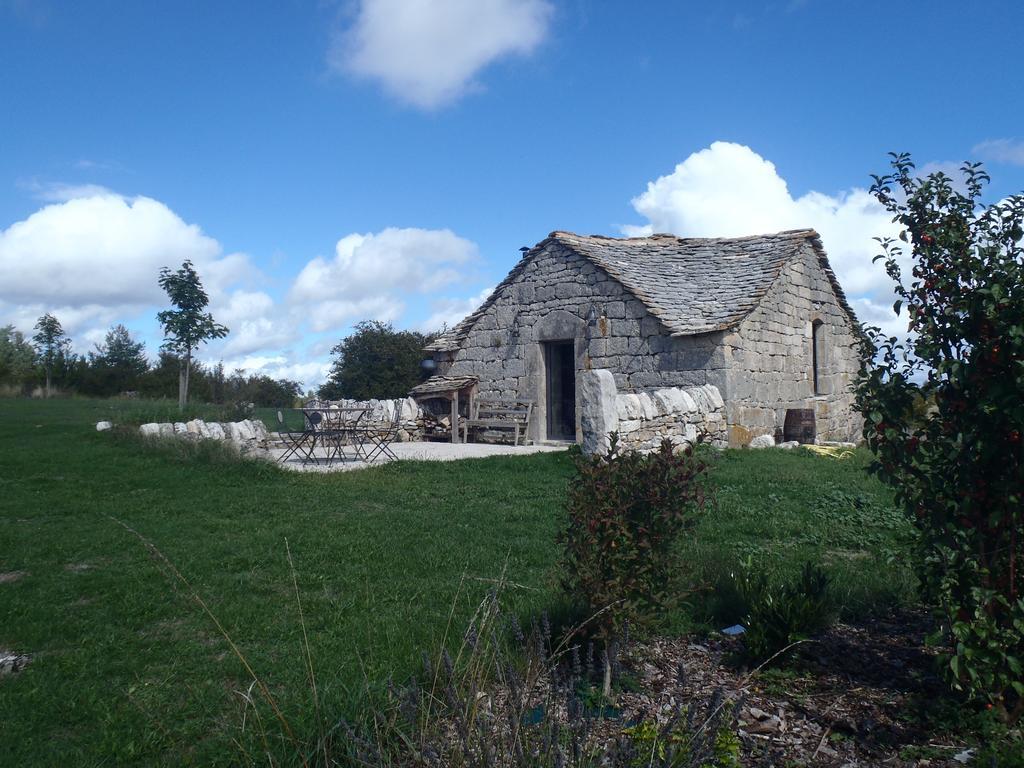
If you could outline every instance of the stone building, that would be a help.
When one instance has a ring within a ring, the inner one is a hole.
[[[652,447],[662,436],[689,441],[701,430],[717,443],[741,446],[761,435],[777,435],[789,409],[813,409],[820,440],[856,440],[860,419],[852,408],[851,381],[857,370],[858,323],[830,266],[816,231],[796,230],[761,236],[725,239],[682,238],[666,235],[623,239],[555,232],[528,251],[479,308],[428,346],[439,374],[477,376],[480,397],[525,398],[536,403],[529,433],[532,440],[573,440],[598,446],[610,429],[638,447]]]

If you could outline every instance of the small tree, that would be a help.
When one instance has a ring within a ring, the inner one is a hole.
[[[19,390],[23,390],[34,375],[34,369],[36,354],[34,349],[21,332],[16,330],[13,325],[0,327],[0,383]]]
[[[319,390],[320,396],[326,398],[351,398],[361,400],[373,398],[399,398],[407,396],[410,389],[420,382],[424,347],[432,340],[433,336],[411,331],[395,331],[390,324],[377,321],[364,321],[355,325],[355,332],[331,349],[335,358],[328,380]]]
[[[201,343],[226,336],[229,331],[226,327],[215,322],[211,314],[205,311],[209,301],[191,261],[186,260],[180,269],[172,273],[166,266],[160,272],[159,283],[176,309],[158,312],[157,318],[164,330],[165,337],[164,348],[176,354],[179,359],[179,409],[184,410],[188,398],[189,378],[193,353]]]
[[[562,583],[568,597],[593,617],[597,637],[607,645],[622,631],[624,623],[649,621],[669,600],[670,577],[673,571],[672,550],[682,532],[694,525],[704,502],[704,463],[688,449],[678,453],[667,439],[658,451],[648,454],[618,450],[615,434],[607,455],[575,455],[576,474],[569,483],[566,524],[560,534]],[[603,689],[606,696],[610,693],[610,653],[606,652]]]
[[[919,179],[909,155],[894,155],[892,174],[876,177],[871,191],[904,229],[899,238],[909,249],[890,239],[882,241],[884,263],[897,288],[896,313],[907,312],[913,337],[908,343],[869,328],[856,388],[857,406],[864,416],[864,436],[877,458],[871,469],[894,489],[897,498],[916,521],[919,534],[916,561],[924,596],[936,606],[950,634],[944,669],[953,687],[989,703],[1009,721],[1024,714],[1024,463],[1022,459],[1024,399],[1024,195],[987,207],[979,202],[987,176],[978,164],[964,164],[965,191],[960,191],[946,175],[937,173]],[[910,277],[905,275],[905,253],[912,265]]]
[[[118,324],[111,328],[107,333],[103,344],[97,345],[95,352],[91,354],[90,366],[94,381],[94,388],[101,394],[109,395],[136,388],[138,380],[148,369],[148,363],[144,350],[144,344],[133,340],[129,331],[124,325]]]
[[[39,360],[45,371],[45,392],[48,399],[52,393],[52,375],[55,362],[65,357],[70,345],[70,340],[64,331],[58,319],[50,313],[45,313],[37,322],[33,339]]]

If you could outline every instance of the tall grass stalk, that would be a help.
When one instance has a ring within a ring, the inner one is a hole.
[[[213,623],[220,634],[228,644],[232,652],[242,665],[263,698],[271,708],[284,733],[287,740],[297,755],[301,755],[303,768],[308,768],[308,764],[289,723],[266,684],[253,668],[248,659],[235,642],[232,637],[202,597],[193,587],[189,581],[166,555],[152,542],[135,529],[113,516],[107,516],[114,522],[136,537],[151,554],[160,561],[185,588],[189,595]],[[271,763],[269,744],[266,740],[266,732],[259,720],[264,742]],[[258,709],[254,707],[254,713],[259,718]],[[253,702],[251,696],[246,699]]]

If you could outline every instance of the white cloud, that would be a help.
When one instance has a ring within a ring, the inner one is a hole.
[[[411,293],[431,293],[461,280],[467,267],[479,258],[477,245],[446,230],[430,230],[414,228],[389,228],[375,234],[350,234],[338,240],[334,259],[318,257],[308,262],[296,278],[289,297],[293,304],[301,307],[314,330],[323,331],[339,328],[348,321],[364,319],[395,320],[404,310],[403,295]]]
[[[795,228],[814,228],[819,232],[832,266],[848,296],[870,302],[859,306],[871,310],[872,321],[892,328],[900,324],[887,306],[892,306],[892,283],[880,265],[871,261],[881,250],[873,237],[895,237],[899,232],[891,217],[865,189],[854,188],[830,195],[813,191],[794,199],[774,165],[744,145],[716,141],[708,148],[692,154],[669,174],[649,183],[646,191],[631,201],[635,209],[649,221],[646,225],[622,227],[627,235],[642,235],[660,231],[695,237],[754,235]],[[884,318],[878,313],[884,310],[888,313]]]
[[[237,370],[242,370],[247,375],[266,375],[276,379],[285,378],[300,382],[306,389],[315,388],[324,382],[330,373],[331,366],[329,362],[319,361],[295,363],[285,355],[251,355],[223,361],[225,371],[229,376]]]
[[[984,160],[1007,164],[1024,166],[1024,140],[1019,140],[1004,138],[984,140],[973,147],[972,152]]]
[[[225,356],[245,355],[261,350],[281,347],[295,340],[298,333],[296,318],[275,305],[274,301],[267,293],[256,291],[236,290],[226,296],[221,303],[212,303],[212,313],[218,321],[230,329],[230,333],[218,351]]]
[[[110,196],[119,196],[111,190],[100,185],[92,184],[74,184],[63,182],[49,182],[45,183],[34,180],[25,185],[31,192],[33,197],[44,202],[65,202],[78,198]]]
[[[339,329],[353,322],[363,320],[376,320],[382,322],[392,322],[398,319],[406,307],[399,299],[383,296],[371,296],[353,301],[341,300],[325,300],[309,306],[309,311],[307,315],[310,328],[316,332],[325,332]]]
[[[83,351],[112,324],[164,304],[167,300],[156,280],[163,266],[175,268],[188,258],[194,262],[215,307],[230,305],[229,287],[254,273],[248,258],[241,254],[222,255],[220,243],[204,234],[197,225],[188,224],[161,202],[147,197],[127,198],[100,187],[58,185],[52,199],[69,198],[47,206],[0,231],[0,313],[23,330],[31,328],[42,313],[53,312],[75,341],[76,350]]]
[[[472,86],[477,73],[496,60],[511,55],[528,55],[546,36],[553,7],[547,0],[360,0],[354,23],[338,37],[331,53],[331,64],[334,68],[377,81],[398,98],[420,108],[432,109],[454,101]]]
[[[186,224],[162,203],[145,197],[130,200],[111,194],[104,194],[47,206],[0,232],[0,297],[18,304],[41,302],[79,308],[98,303],[105,306],[145,304],[160,300],[162,293],[157,283],[158,270],[163,266],[179,264],[188,257],[198,265],[209,263],[218,258],[220,246],[195,226]]]
[[[439,331],[443,328],[451,328],[482,305],[494,290],[493,286],[485,289],[475,296],[463,299],[457,298],[447,298],[436,300],[431,303],[432,314],[417,326],[419,330],[429,333]]]
[[[350,234],[338,240],[333,258],[314,258],[301,269],[286,296],[277,297],[251,286],[262,278],[247,255],[236,253],[224,254],[221,245],[195,225],[186,223],[163,203],[147,197],[128,198],[100,187],[53,186],[52,199],[70,198],[47,206],[0,231],[0,325],[9,322],[28,332],[44,312],[54,312],[72,338],[77,352],[88,352],[114,323],[138,321],[149,330],[150,354],[156,354],[152,342],[160,337],[153,320],[157,309],[166,305],[166,297],[156,281],[161,267],[176,268],[185,258],[194,262],[210,299],[210,312],[231,331],[227,337],[202,347],[199,357],[209,363],[224,359],[226,365],[299,380],[310,386],[321,382],[329,365],[325,357],[338,338],[320,339],[319,334],[335,334],[355,321],[367,319],[400,322],[408,302],[464,281],[479,258],[477,245],[446,230],[389,228],[373,234]],[[436,312],[460,313],[463,306],[442,300],[435,307]],[[301,357],[291,345],[312,334]]]

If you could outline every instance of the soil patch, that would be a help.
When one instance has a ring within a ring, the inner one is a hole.
[[[742,701],[737,723],[744,766],[806,764],[846,766],[960,766],[969,745],[958,737],[929,726],[931,707],[950,695],[935,670],[935,652],[923,643],[933,624],[923,613],[903,613],[856,624],[838,624],[812,641],[800,644],[784,667],[752,673],[729,664],[742,640],[717,636],[697,642],[686,638],[656,640],[633,647],[624,665],[633,667],[640,683],[638,692],[619,694],[619,704],[626,720],[661,719],[679,703],[707,698],[708,689],[721,688],[729,699]]]

